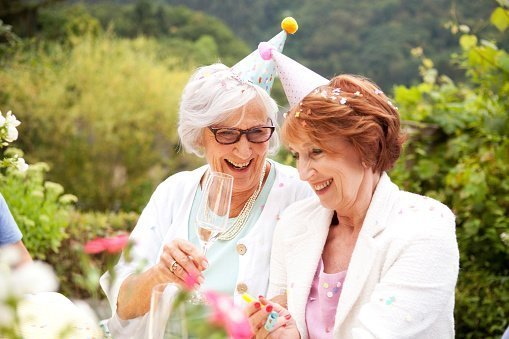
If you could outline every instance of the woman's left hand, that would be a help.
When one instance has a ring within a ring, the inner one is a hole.
[[[295,321],[287,309],[276,303],[267,301],[264,297],[260,297],[258,301],[251,302],[246,306],[245,311],[249,319],[252,331],[255,335],[257,339],[266,338],[291,339],[300,338],[300,336]],[[276,312],[278,315],[273,325],[268,325],[267,319],[272,312]]]

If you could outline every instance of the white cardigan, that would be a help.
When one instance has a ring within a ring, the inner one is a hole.
[[[455,233],[455,218],[449,208],[433,199],[402,191],[384,173],[377,186],[353,252],[339,301],[335,319],[334,338],[454,338],[454,293],[459,267],[459,255]],[[326,240],[333,211],[323,207],[316,196],[295,203],[286,209],[275,230],[272,253],[269,297],[287,291],[288,307],[296,322],[303,339],[308,337],[305,316],[305,311],[314,275]]]
[[[144,338],[146,323],[148,315],[127,321],[120,320],[116,313],[117,296],[121,285],[126,277],[136,272],[147,270],[158,262],[164,244],[176,238],[188,239],[188,223],[193,200],[201,178],[209,166],[205,165],[193,171],[181,172],[171,176],[159,185],[141,215],[136,226],[129,237],[135,244],[131,252],[134,260],[126,264],[123,256],[115,267],[116,277],[114,283],[110,286],[108,273],[104,274],[101,278],[101,285],[109,300],[113,316],[108,323],[109,328],[115,338]],[[299,179],[297,171],[293,167],[282,165],[271,160],[271,164],[275,169],[275,179],[262,212],[250,231],[242,238],[236,240],[238,244],[244,244],[248,251],[243,255],[239,255],[239,266],[236,284],[243,282],[248,286],[248,293],[254,295],[265,295],[268,287],[270,254],[274,229],[280,214],[287,206],[296,201],[308,197],[313,194],[309,185]],[[234,299],[238,304],[241,300],[241,295],[235,291]]]

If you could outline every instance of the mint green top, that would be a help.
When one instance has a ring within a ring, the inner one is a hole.
[[[207,258],[209,262],[209,267],[203,272],[205,281],[202,287],[202,291],[211,290],[228,294],[233,295],[238,274],[239,256],[236,250],[237,241],[243,238],[250,230],[259,218],[269,194],[275,180],[275,167],[273,162],[270,162],[271,166],[266,182],[255,202],[247,221],[243,228],[236,237],[228,241],[216,240],[207,251]],[[199,248],[201,247],[196,231],[196,215],[198,207],[202,194],[201,186],[198,186],[192,205],[191,210],[188,227],[188,240]],[[237,218],[229,218],[228,227],[232,226]]]

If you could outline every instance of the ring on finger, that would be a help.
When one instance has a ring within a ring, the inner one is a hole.
[[[179,265],[176,260],[173,260],[169,268],[169,269],[171,273],[175,273],[176,269],[180,266]]]

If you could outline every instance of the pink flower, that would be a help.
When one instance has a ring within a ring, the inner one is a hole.
[[[127,245],[129,240],[129,236],[126,234],[122,234],[117,236],[104,239],[106,244],[106,251],[110,253],[118,253],[122,251],[126,246]]]
[[[128,243],[129,239],[128,234],[123,234],[113,237],[101,238],[97,238],[87,242],[84,248],[85,253],[90,254],[95,254],[100,253],[106,251],[109,253],[118,253],[122,251]]]
[[[96,254],[105,251],[106,248],[104,242],[104,238],[97,238],[95,239],[87,242],[85,245],[84,249],[85,253],[90,254]]]
[[[244,339],[251,338],[253,334],[252,334],[248,320],[242,309],[234,304],[233,300],[230,296],[224,295],[212,291],[208,291],[204,293],[207,300],[212,309],[212,313],[209,319],[209,322],[215,325],[220,326],[225,328],[230,338],[237,339]]]

